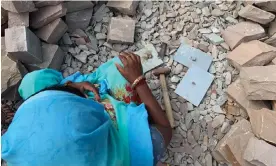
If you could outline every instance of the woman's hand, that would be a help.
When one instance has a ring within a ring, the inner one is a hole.
[[[95,95],[95,99],[96,101],[100,101],[100,97],[98,91],[98,89],[92,84],[88,82],[82,82],[78,83],[69,83],[68,86],[78,89],[81,93],[83,93],[86,98],[88,98],[88,96],[85,92],[85,91],[89,91],[93,93]]]
[[[142,66],[140,58],[140,56],[138,56],[132,53],[131,53],[124,52],[120,53],[119,57],[124,66],[123,68],[120,64],[115,64],[118,70],[127,81],[131,84],[140,76],[143,74]]]

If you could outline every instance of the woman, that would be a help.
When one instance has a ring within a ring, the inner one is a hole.
[[[121,53],[119,58],[115,58],[100,66],[94,73],[83,75],[78,72],[64,79],[59,72],[49,69],[40,70],[30,73],[24,77],[19,88],[19,92],[22,98],[26,100],[19,108],[8,130],[2,137],[2,157],[10,166],[64,166],[88,166],[92,165],[101,166],[151,165],[155,165],[158,161],[168,145],[172,135],[172,131],[168,120],[157,101],[152,94],[144,79],[140,57],[130,53]],[[150,119],[148,124],[148,114]]]

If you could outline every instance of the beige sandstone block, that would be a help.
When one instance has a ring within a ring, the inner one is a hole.
[[[267,24],[273,20],[274,20],[275,16],[275,15],[271,13],[260,9],[251,5],[247,5],[247,6],[241,9],[238,14],[239,14],[239,16],[243,17],[250,20],[254,21],[261,24]]]
[[[246,94],[242,85],[239,79],[237,80],[228,86],[227,93],[231,99],[232,98],[238,105],[240,105],[242,109],[243,109],[248,113],[252,110],[250,109],[259,110],[257,109],[267,108],[267,107],[263,101],[253,101],[249,100],[246,98]]]
[[[252,137],[249,141],[243,156],[245,160],[249,161],[252,164],[258,166],[276,166],[276,147],[265,142],[265,141],[257,139],[258,138]]]
[[[268,109],[262,108],[264,109],[258,110],[252,110],[249,115],[252,128],[253,131],[256,136],[274,144],[276,144],[276,132],[274,132],[276,128],[276,112]]]
[[[276,48],[260,41],[256,40],[245,43],[242,43],[231,52],[227,55],[227,58],[230,63],[235,67],[240,70],[241,67],[260,66],[266,65],[267,64],[271,62],[276,56]]]
[[[231,128],[227,134],[219,141],[213,152],[216,155],[213,155],[217,161],[221,163],[226,162],[230,162],[233,156],[230,151],[226,148],[226,146],[228,143],[229,139],[235,136],[248,132],[252,132],[251,126],[249,121],[242,119],[242,120],[231,126]]]
[[[242,67],[240,71],[240,76],[241,82],[244,88],[246,96],[247,99],[252,100],[276,100],[276,65],[270,65],[268,66],[262,66],[246,67]]]
[[[240,22],[240,23],[228,27],[222,32],[222,36],[227,44],[229,45],[232,50],[243,42],[248,42],[252,40],[257,40],[265,36],[265,32],[263,27],[256,23],[250,22]]]
[[[10,28],[16,26],[24,26],[29,27],[29,14],[28,12],[24,13],[18,13],[8,12],[8,27]]]
[[[119,11],[121,13],[129,15],[135,15],[136,13],[136,9],[138,5],[139,1],[131,0],[127,0],[129,1],[108,1],[107,6],[114,9]]]

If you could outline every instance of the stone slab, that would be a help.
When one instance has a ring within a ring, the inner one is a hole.
[[[246,67],[242,67],[240,71],[240,76],[241,82],[244,88],[246,96],[247,99],[252,100],[276,100],[276,65],[270,65],[268,66],[262,66]]]
[[[237,80],[228,86],[227,91],[228,96],[234,100],[239,106],[248,113],[253,109],[254,111],[254,109],[259,110],[257,109],[267,108],[266,104],[262,101],[253,101],[249,100],[246,98],[246,94],[242,85],[239,79]]]
[[[276,47],[276,33],[268,39],[264,41],[266,43],[272,46]]]
[[[77,29],[80,29],[85,30],[89,25],[90,21],[92,17],[93,12],[93,8],[89,8],[80,11],[74,12],[67,14],[66,15],[66,24],[68,25],[68,29],[71,33],[72,32]]]
[[[229,157],[229,160],[230,164],[234,165],[247,166],[254,166],[254,165],[248,162],[243,158],[243,154],[250,138],[254,137],[254,135],[251,130],[246,132],[239,135],[234,136],[228,139],[230,140],[227,141],[226,148],[228,150],[232,152],[230,154],[234,157]]]
[[[29,27],[29,14],[28,12],[24,13],[18,13],[8,12],[8,27],[10,28],[16,26],[24,26]]]
[[[30,14],[30,26],[35,29],[36,29],[40,28],[57,19],[65,15],[67,11],[63,4],[58,4],[60,5],[52,6],[48,6],[41,8],[37,11]]]
[[[177,94],[196,106],[198,106],[202,100],[208,89],[213,81],[214,77],[213,75],[207,72],[199,67],[195,65],[194,65],[190,67],[186,74],[177,87],[175,91]]]
[[[216,158],[215,159],[220,163],[223,163],[228,162],[229,164],[232,158],[233,154],[230,153],[232,152],[228,150],[226,146],[228,143],[229,139],[235,136],[248,132],[252,132],[251,126],[249,121],[248,121],[244,119],[241,120],[235,124],[231,126],[231,128],[227,134],[219,141],[215,148],[213,152],[215,155],[212,156]]]
[[[276,112],[268,109],[263,108],[265,109],[257,110],[252,110],[249,115],[252,128],[253,131],[256,136],[257,137],[265,140],[274,144],[276,144],[276,132],[272,132],[276,127]]]
[[[252,40],[257,40],[265,36],[265,32],[263,27],[256,23],[250,22],[241,22],[235,25],[229,26],[222,32],[222,36],[227,44],[228,45],[229,45],[232,50],[243,42],[248,42]]]
[[[46,42],[50,44],[56,44],[61,38],[67,30],[68,28],[64,21],[61,19],[59,18],[54,21],[48,24],[34,32],[37,36],[38,37]]]
[[[276,147],[265,142],[265,141],[257,139],[258,138],[252,137],[249,141],[243,156],[245,160],[246,160],[252,164],[258,166],[276,166]]]
[[[136,14],[136,9],[138,5],[139,1],[131,0],[127,1],[108,1],[107,6],[108,7],[109,7],[118,11],[121,13],[133,16],[134,15]]]
[[[6,50],[9,54],[9,56],[13,59],[17,59],[25,63],[38,63],[42,62],[41,45],[41,43],[38,37],[32,32],[31,32],[29,28],[22,26],[17,26],[19,27],[14,27],[6,29],[5,32],[5,36]]]
[[[18,69],[17,68],[16,62],[10,59],[7,55],[8,53],[4,50],[6,50],[5,45],[5,38],[3,37],[1,37],[1,93],[2,93],[8,89],[10,87],[16,85],[21,78],[21,76]]]
[[[131,19],[122,18],[116,17],[112,17],[110,23],[108,30],[108,34],[107,41],[110,43],[121,43],[130,44],[134,42],[135,23],[135,20]]]
[[[213,59],[212,56],[209,55],[205,53],[200,50],[183,43],[178,49],[174,57],[174,60],[184,65],[189,68],[193,65],[195,65],[206,71],[208,70],[210,66]]]
[[[214,33],[210,33],[212,34],[205,34],[204,37],[208,39],[206,40],[209,40],[212,44],[217,45],[218,45],[224,42],[224,39],[222,38],[218,35]]]
[[[275,35],[276,31],[276,21],[274,21],[269,24],[268,35],[271,36]]]
[[[141,57],[141,61],[143,69],[143,73],[145,73],[163,64],[163,61],[158,57],[158,53],[153,45],[148,43],[149,44],[146,44],[144,48],[133,53]],[[148,57],[149,53],[151,56],[151,58]]]
[[[6,24],[4,23],[8,22],[8,11],[2,8],[1,9],[1,25]]]
[[[34,64],[26,64],[26,66],[29,72],[36,70],[44,69],[45,68],[49,68],[57,70],[61,70],[60,69],[64,61],[65,54],[64,53],[58,45],[49,44],[45,43],[42,43],[42,49],[43,61],[42,63]]]
[[[276,56],[276,48],[269,45],[263,42],[256,40],[245,43],[242,43],[231,52],[227,55],[227,60],[235,67],[240,70],[241,67],[260,66],[262,66],[267,64],[271,62]]]
[[[276,1],[266,0],[262,1],[255,1],[255,2],[254,4],[258,7],[266,11],[275,12],[276,12]]]
[[[93,8],[94,4],[90,1],[71,1],[64,3],[64,4],[67,9],[67,13],[70,13],[86,9],[91,8]]]
[[[275,15],[271,13],[258,8],[253,6],[254,5],[247,5],[247,6],[243,8],[238,12],[239,16],[243,17],[250,20],[254,21],[261,24],[266,24],[272,21],[273,19],[274,21]]]
[[[37,10],[37,9],[32,1],[20,0],[16,1],[1,1],[1,7],[8,11],[17,13],[32,12]]]
[[[55,6],[63,2],[63,0],[61,0],[53,1],[55,0],[51,1],[40,0],[38,1],[34,1],[35,7],[39,8],[47,6]]]

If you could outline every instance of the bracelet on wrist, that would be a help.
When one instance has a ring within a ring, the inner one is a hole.
[[[132,82],[131,88],[134,89],[139,85],[141,85],[142,82],[145,82],[145,77],[142,75],[138,77],[138,79],[137,77],[133,83]]]

